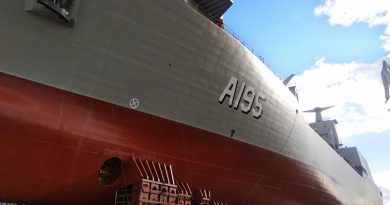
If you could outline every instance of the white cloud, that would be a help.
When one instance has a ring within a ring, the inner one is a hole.
[[[323,112],[324,119],[337,119],[339,123],[338,127],[339,135],[341,138],[363,133],[380,132],[390,128],[390,114],[387,110],[389,106],[385,104],[384,90],[380,75],[380,71],[382,67],[382,61],[380,60],[372,64],[364,64],[353,61],[349,63],[326,63],[325,59],[321,59],[316,62],[314,66],[300,75],[296,75],[295,81],[299,93],[300,105],[302,110],[307,110],[315,107],[332,106],[336,107]],[[314,121],[314,114],[305,114],[307,120],[310,122]]]
[[[384,205],[390,205],[390,171],[386,171],[384,172],[378,172],[373,174],[373,177],[375,182],[380,188],[382,192],[384,203]]]
[[[317,16],[324,15],[329,16],[329,23],[332,25],[338,25],[349,26],[355,23],[364,22],[362,23],[367,23],[371,26],[380,25],[385,25],[386,27],[385,31],[380,37],[383,44],[383,48],[387,51],[390,51],[390,0],[325,0],[324,4],[320,5],[315,8],[314,12]]]

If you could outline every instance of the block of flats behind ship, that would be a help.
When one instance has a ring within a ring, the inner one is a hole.
[[[182,0],[78,0],[77,21],[69,23],[43,4],[28,0],[0,0],[0,201],[31,204],[114,204],[116,193],[126,184],[133,183],[131,164],[136,159],[172,166],[174,178],[187,183],[194,194],[201,188],[211,193],[211,199],[229,204],[288,204],[377,205],[382,204],[380,192],[370,176],[361,176],[321,138],[313,130],[304,119],[296,99],[287,88],[262,62],[237,40],[200,13],[192,4]],[[121,159],[124,171],[109,183],[102,183],[102,165],[110,159]]]

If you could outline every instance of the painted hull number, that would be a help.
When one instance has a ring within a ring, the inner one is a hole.
[[[229,107],[231,107],[237,110],[239,106],[243,113],[247,114],[251,111],[254,118],[258,119],[262,116],[263,110],[263,106],[262,102],[265,102],[266,98],[263,94],[256,92],[252,86],[247,86],[244,81],[240,87],[237,94],[238,83],[238,79],[232,76],[223,92],[219,98],[219,103],[223,104],[224,100],[227,99]]]

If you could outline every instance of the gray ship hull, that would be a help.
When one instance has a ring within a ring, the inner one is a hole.
[[[295,98],[279,79],[255,56],[238,41],[199,13],[185,2],[180,0],[170,0],[92,1],[85,0],[81,2],[77,21],[73,27],[65,25],[63,21],[44,8],[37,8],[32,11],[25,11],[25,0],[2,0],[0,4],[0,72],[5,79],[22,79],[55,89],[68,92],[130,110],[188,126],[217,135],[221,141],[227,140],[231,143],[243,144],[293,161],[314,171],[310,173],[295,173],[303,175],[309,174],[314,183],[308,188],[333,199],[325,199],[316,202],[326,204],[382,204],[381,194],[371,178],[362,177],[313,131],[304,120]],[[229,204],[262,204],[262,201],[246,201],[247,194],[235,197]],[[281,195],[282,200],[266,201],[274,204],[286,203],[290,195]],[[291,201],[291,204],[308,204],[305,199]],[[245,153],[229,153],[233,156],[252,157]],[[0,115],[6,116],[6,106],[0,107]],[[0,194],[0,199],[8,201],[7,195]],[[0,138],[6,141],[7,135],[0,134]],[[6,84],[2,84],[2,90],[8,89]],[[253,173],[262,178],[262,173]],[[222,196],[217,190],[213,190],[217,195]],[[248,186],[259,186],[255,182]],[[274,162],[266,164],[271,168]],[[16,178],[13,183],[20,183]],[[2,178],[8,177],[3,173]],[[255,189],[260,193],[262,189]],[[6,102],[6,96],[2,100]]]

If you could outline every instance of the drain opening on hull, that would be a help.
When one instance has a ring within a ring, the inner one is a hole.
[[[99,181],[104,185],[111,185],[117,180],[121,173],[122,169],[122,161],[121,159],[116,157],[113,157],[104,162],[100,170],[99,171]]]

